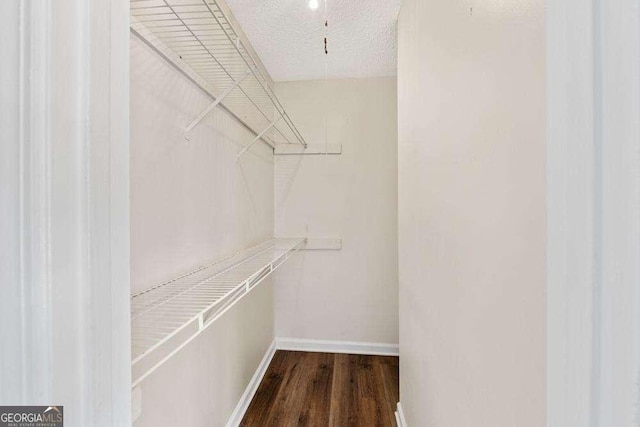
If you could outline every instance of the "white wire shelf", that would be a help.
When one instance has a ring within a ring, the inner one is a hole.
[[[296,252],[304,246],[306,238],[273,239],[238,253],[223,260],[202,267],[190,273],[173,280],[132,295],[131,303],[132,359],[132,387],[136,386],[196,337]]]
[[[261,70],[216,0],[130,0],[131,31],[194,81],[203,88],[214,98],[214,102],[190,123],[186,124],[185,133],[189,132],[218,105],[226,110],[253,132],[256,138],[251,144],[261,139],[273,147],[279,144],[299,144],[306,147],[306,142],[287,114]]]

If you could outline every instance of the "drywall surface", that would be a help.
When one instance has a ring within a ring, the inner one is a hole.
[[[136,292],[173,277],[178,273],[189,271],[200,263],[225,256],[271,237],[273,233],[273,162],[270,148],[262,143],[254,145],[249,153],[236,163],[236,153],[255,137],[220,109],[216,110],[190,132],[189,141],[185,140],[184,129],[211,101],[170,66],[133,36],[131,75],[132,84],[131,167],[132,215],[132,290]]]
[[[278,337],[382,343],[398,343],[397,282],[397,161],[396,78],[371,78],[362,79],[276,83],[276,92],[311,147],[342,144],[343,155],[277,156],[275,162],[275,186],[276,236],[340,237],[344,240],[340,251],[302,251],[276,273],[276,333]]]
[[[545,129],[545,3],[541,0],[478,2],[440,0],[404,0],[399,21],[398,113],[399,117],[399,236],[401,401],[408,425],[438,427],[537,427],[545,425]]]
[[[131,42],[131,232],[132,287],[134,292],[172,278],[208,261],[214,260],[270,238],[273,233],[273,160],[270,148],[258,143],[236,164],[236,153],[254,137],[220,109],[214,112],[192,131],[189,142],[184,140],[183,128],[211,101],[175,70],[132,35]],[[224,424],[273,339],[273,304],[271,283],[267,280],[142,384],[142,416],[135,422],[136,426],[166,425],[219,426]]]

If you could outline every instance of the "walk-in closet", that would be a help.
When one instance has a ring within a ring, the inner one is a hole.
[[[131,320],[133,409],[135,425],[297,425],[393,424],[399,396],[397,246],[397,123],[395,61],[394,34],[399,2],[378,5],[372,12],[384,12],[371,32],[385,37],[366,49],[384,48],[382,59],[348,58],[341,29],[359,17],[359,11],[323,3],[316,8],[304,1],[279,8],[249,2],[144,0],[130,2],[131,231]],[[299,19],[304,40],[297,40],[287,31],[279,36],[274,27],[285,12],[288,19]],[[288,45],[291,56],[264,57],[274,42]],[[250,36],[270,32],[275,40],[259,38],[260,55]],[[267,62],[280,75],[275,83]]]
[[[0,41],[0,427],[638,427],[640,411],[640,2],[633,0],[1,0]]]

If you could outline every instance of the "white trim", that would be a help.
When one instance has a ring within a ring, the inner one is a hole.
[[[129,271],[129,91],[128,0],[89,2],[82,0],[60,0],[53,3],[41,0],[24,2],[0,2],[0,14],[9,22],[0,29],[4,65],[0,71],[0,251],[0,282],[3,288],[0,304],[0,338],[14,345],[0,347],[0,403],[26,406],[48,401],[65,406],[65,417],[69,425],[131,425]]]
[[[318,340],[282,337],[276,338],[276,349],[281,350],[316,352],[341,353],[392,356],[399,356],[399,348],[398,344],[359,342]]]
[[[400,402],[398,402],[397,405],[397,409],[395,413],[396,420],[398,427],[407,427],[408,425],[406,421],[402,407]]]
[[[274,338],[258,367],[231,415],[227,421],[226,427],[235,427],[239,426],[265,374],[276,351],[276,341]]]
[[[640,315],[640,160],[637,153],[640,129],[640,6],[636,0],[621,0],[616,2],[567,0],[560,2],[548,2],[546,11],[547,79],[547,427],[606,426],[629,427],[638,425],[640,406]]]

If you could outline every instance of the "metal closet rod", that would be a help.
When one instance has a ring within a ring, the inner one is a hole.
[[[132,27],[130,27],[130,32],[154,51],[168,63],[172,66],[197,87],[214,101],[217,99],[216,95],[197,81],[188,73],[174,61]],[[273,149],[275,149],[275,144],[265,137],[260,135],[260,132],[254,129],[241,118],[223,104],[219,104],[217,107],[222,109],[231,116],[256,137],[260,136],[260,139],[262,141]]]

